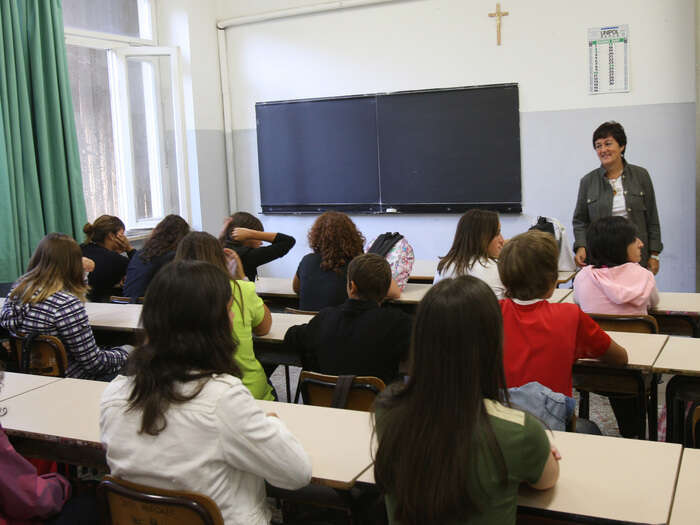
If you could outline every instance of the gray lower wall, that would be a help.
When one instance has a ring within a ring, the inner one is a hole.
[[[228,180],[226,167],[225,136],[223,130],[197,130],[196,134],[199,186],[199,204],[201,208],[202,224],[202,229],[218,236],[224,217],[229,214],[228,191]]]
[[[591,141],[592,131],[605,120],[616,120],[624,124],[628,137],[627,161],[648,169],[654,182],[665,248],[661,257],[661,270],[657,278],[659,288],[664,291],[695,291],[695,171],[696,167],[695,128],[695,103],[681,103],[542,112],[521,113],[523,215],[503,215],[501,219],[504,236],[510,237],[527,229],[535,216],[544,215],[557,217],[569,230],[580,178],[599,165]],[[431,259],[443,254],[449,249],[458,217],[451,215],[358,216],[352,216],[367,239],[385,231],[400,231],[412,243],[417,259]],[[234,131],[236,186],[238,209],[254,212],[260,211],[256,134],[254,129]],[[285,277],[293,276],[300,258],[309,251],[305,236],[315,217],[297,216],[260,215],[267,231],[283,231],[297,238],[297,244],[287,257],[264,266],[261,275]],[[210,198],[220,204],[215,188],[207,189],[200,179],[201,192],[211,191]],[[209,217],[208,202],[202,197],[202,209]]]

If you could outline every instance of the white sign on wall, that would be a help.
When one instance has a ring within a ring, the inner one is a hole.
[[[589,94],[613,93],[618,92],[629,92],[629,25],[588,28],[589,67]]]

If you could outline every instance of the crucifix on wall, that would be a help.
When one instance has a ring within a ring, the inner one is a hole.
[[[504,16],[508,16],[509,13],[506,11],[500,11],[500,3],[497,3],[496,12],[494,13],[489,13],[488,16],[494,18],[492,17],[497,17],[497,45],[501,46],[501,18]]]

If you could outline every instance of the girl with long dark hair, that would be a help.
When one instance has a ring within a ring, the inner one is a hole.
[[[558,452],[551,446],[540,422],[528,414],[509,407],[502,361],[502,321],[499,305],[493,293],[483,281],[467,275],[454,279],[445,279],[432,287],[418,306],[412,341],[410,375],[406,383],[390,385],[377,399],[375,416],[378,441],[374,470],[376,482],[385,494],[390,524],[415,525],[429,523],[515,523],[518,486],[524,481],[541,490],[553,486],[558,477]]]
[[[460,219],[455,234],[452,246],[446,255],[440,259],[434,281],[465,275],[471,275],[485,281],[491,288],[498,299],[503,299],[505,290],[498,275],[497,260],[504,243],[498,216],[495,212],[477,209],[468,210]]]
[[[311,480],[311,461],[296,439],[278,418],[264,413],[239,378],[240,372],[234,361],[236,345],[231,335],[232,297],[228,273],[209,263],[198,261],[179,261],[166,265],[154,278],[146,294],[141,318],[146,342],[134,350],[127,365],[127,375],[117,377],[105,390],[101,403],[101,438],[107,449],[107,462],[113,474],[130,481],[156,487],[198,492],[211,497],[218,505],[227,524],[269,524],[270,513],[265,504],[265,481],[285,489],[300,489]]]

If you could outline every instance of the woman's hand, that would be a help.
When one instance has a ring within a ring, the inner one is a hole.
[[[659,269],[659,260],[652,257],[650,257],[648,261],[648,269],[655,275],[658,273]]]
[[[226,240],[229,228],[233,218],[229,216],[229,217],[226,218],[224,222],[218,238],[221,240]]]
[[[89,258],[85,257],[82,257],[82,265],[84,272],[88,273],[92,272],[95,268],[95,264],[93,260]]]
[[[576,251],[574,259],[576,264],[580,267],[584,267],[586,264],[586,256],[587,256],[585,247],[579,247]]]
[[[231,238],[236,241],[243,241],[256,238],[256,234],[260,233],[260,232],[246,228],[237,227],[233,229],[231,234]]]
[[[562,457],[556,446],[552,443],[551,446],[551,452],[554,459],[558,461],[562,459]]]
[[[124,233],[115,234],[115,238],[117,250],[115,250],[119,253],[123,253],[121,252],[127,253],[133,250],[128,239]]]
[[[245,279],[245,276],[242,263],[237,253],[233,250],[229,248],[224,248],[224,254],[226,258],[227,263],[227,267],[232,276],[237,280],[241,280]]]

